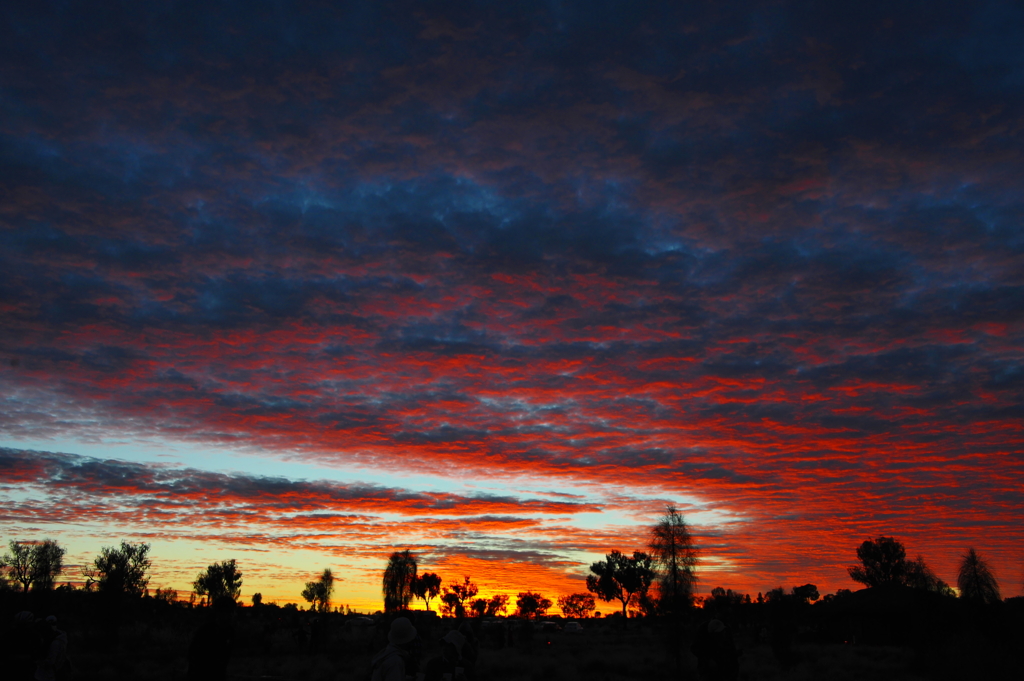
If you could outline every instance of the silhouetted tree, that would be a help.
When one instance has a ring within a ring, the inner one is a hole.
[[[633,552],[633,560],[637,574],[637,578],[639,586],[634,597],[635,606],[645,615],[652,616],[656,614],[657,604],[650,594],[650,589],[657,575],[654,557],[644,552]]]
[[[674,507],[669,506],[661,520],[652,528],[649,546],[659,573],[659,606],[664,613],[676,613],[690,606],[697,581],[696,569],[699,563],[698,552],[683,516]]]
[[[645,593],[655,575],[651,567],[653,558],[644,552],[635,552],[631,558],[616,550],[608,554],[605,561],[600,561],[591,565],[590,569],[593,574],[588,576],[586,582],[588,590],[607,602],[617,598],[622,604],[622,611],[624,618],[627,614],[627,607],[637,593]]]
[[[330,608],[330,602],[334,586],[334,579],[333,574],[330,568],[326,568],[316,581],[306,582],[304,590],[300,593],[304,599],[311,604],[311,610],[322,613],[329,612]]]
[[[242,581],[242,573],[238,571],[235,559],[209,565],[207,569],[199,574],[193,584],[193,589],[197,595],[206,597],[207,603],[212,603],[219,598],[226,596],[234,601],[240,596]]]
[[[32,556],[33,589],[49,590],[53,588],[54,579],[63,572],[63,559],[66,553],[66,549],[62,547],[54,540],[47,539],[33,546]]]
[[[902,543],[891,537],[881,536],[873,540],[865,540],[857,550],[857,556],[862,565],[848,567],[848,573],[853,580],[870,587],[905,583],[907,565],[905,548]]]
[[[416,577],[413,581],[413,594],[424,601],[426,609],[430,610],[429,605],[429,601],[440,594],[442,581],[441,577],[434,573],[425,573]]]
[[[10,540],[9,545],[9,551],[0,559],[6,569],[9,579],[22,585],[22,591],[27,593],[32,582],[32,544]]]
[[[9,545],[10,552],[4,555],[2,560],[8,571],[10,580],[21,585],[23,593],[28,592],[33,580],[32,553],[32,544],[10,540]]]
[[[384,572],[382,589],[384,598],[385,612],[390,613],[408,609],[409,604],[413,596],[413,586],[417,576],[417,562],[415,557],[408,549],[401,552],[392,552]]]
[[[517,615],[529,619],[537,619],[544,616],[545,612],[551,607],[552,602],[538,593],[528,591],[519,593],[516,601],[517,607]]]
[[[97,584],[100,592],[110,594],[123,594],[133,596],[142,596],[146,591],[149,581],[146,574],[152,564],[147,555],[151,545],[144,543],[133,544],[122,540],[120,547],[103,547],[100,554],[93,560],[93,570],[86,572],[88,580]]]
[[[440,611],[442,616],[447,617],[454,617],[461,618],[465,616],[465,610],[460,600],[457,595],[448,591],[441,596],[440,603]]]
[[[159,601],[167,603],[174,603],[177,599],[177,591],[169,587],[165,588],[158,588],[155,593],[154,598]]]
[[[715,587],[711,592],[710,598],[704,601],[704,607],[728,608],[733,607],[744,602],[744,595],[731,589],[727,589],[722,587]],[[749,595],[745,598],[749,599]]]
[[[509,598],[508,594],[495,594],[488,602],[487,608],[485,612],[486,616],[497,616],[506,612]]]
[[[557,603],[564,616],[568,618],[575,618],[579,619],[588,617],[595,608],[595,598],[593,594],[589,593],[576,593],[566,596],[559,597]]]
[[[945,595],[955,595],[951,587],[942,580],[938,578],[919,554],[916,560],[906,562],[904,582],[907,586],[918,589],[936,592]]]
[[[806,584],[801,586],[793,587],[792,592],[793,597],[799,601],[806,603],[817,601],[820,596],[818,589],[815,584]]]
[[[488,602],[487,598],[476,598],[470,604],[469,609],[475,617],[483,617],[486,613]]]
[[[857,550],[857,555],[863,564],[849,567],[848,571],[852,579],[869,587],[876,587],[888,585],[899,585],[951,595],[953,591],[945,582],[938,578],[920,555],[914,560],[907,560],[905,548],[902,543],[891,537],[881,536],[873,540],[865,540]]]
[[[957,582],[961,598],[986,604],[1000,601],[999,585],[987,561],[981,558],[971,547],[962,557],[958,571]]]
[[[466,575],[462,583],[455,581],[444,587],[444,594],[442,597],[442,601],[445,605],[446,614],[453,615],[457,617],[461,617],[465,616],[466,604],[478,594],[478,587],[472,583],[470,577]]]
[[[253,607],[259,607],[262,605],[263,599],[261,592],[256,592],[251,595],[251,600]]]
[[[30,588],[48,590],[52,588],[55,577],[63,571],[63,558],[67,551],[55,541],[48,539],[36,544],[11,540],[9,544],[9,552],[0,559],[10,579],[22,585],[23,592],[28,592]]]

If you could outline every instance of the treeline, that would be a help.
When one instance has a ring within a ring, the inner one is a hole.
[[[675,508],[669,507],[663,517],[650,530],[647,550],[626,555],[617,550],[607,554],[605,560],[593,563],[586,581],[587,591],[562,596],[557,599],[558,607],[566,618],[579,619],[594,616],[597,598],[607,602],[619,601],[622,616],[628,616],[631,605],[646,615],[679,613],[693,605],[698,561],[697,549],[684,518]],[[419,574],[417,557],[409,550],[392,553],[384,570],[382,585],[385,614],[407,611],[414,598],[423,600],[427,611],[433,598],[440,598],[440,615],[450,617],[509,615],[526,619],[537,619],[545,616],[554,603],[542,594],[530,590],[516,594],[515,610],[509,614],[510,594],[497,594],[489,598],[477,598],[479,590],[469,575],[442,586],[442,577],[430,572]]]
[[[96,592],[110,596],[141,597],[149,595],[150,570],[152,562],[149,557],[150,545],[145,543],[133,543],[122,541],[119,546],[103,547],[92,563],[82,570],[82,591]],[[39,542],[9,541],[7,552],[0,557],[0,590],[19,590],[24,593],[59,590],[76,590],[70,582],[55,587],[56,579],[67,571],[64,562],[67,550],[54,540],[46,539]],[[231,559],[210,565],[196,576],[189,601],[194,605],[198,597],[203,604],[225,597],[236,601],[241,592],[242,576],[235,560]],[[157,588],[154,598],[170,602],[178,600],[178,592],[169,588]]]
[[[815,584],[771,589],[754,597],[717,586],[704,599],[695,595],[699,554],[684,517],[672,506],[650,530],[647,547],[628,554],[615,550],[591,565],[585,591],[562,596],[554,601],[532,590],[517,593],[514,602],[509,594],[498,593],[488,598],[478,597],[479,589],[469,576],[446,583],[434,572],[418,572],[418,559],[410,550],[392,552],[381,579],[385,614],[406,611],[415,598],[430,612],[432,600],[438,599],[440,616],[454,618],[509,616],[531,619],[543,618],[556,603],[563,616],[574,619],[594,617],[598,599],[615,604],[621,617],[667,615],[699,607],[714,609],[728,605],[793,602],[812,603],[821,597]],[[847,568],[850,579],[869,588],[903,587],[984,604],[1000,602],[1000,585],[989,563],[972,547],[961,557],[956,579],[957,591],[937,577],[921,555],[909,560],[903,543],[892,537],[881,536],[864,541],[856,550],[858,563]],[[82,590],[127,597],[141,597],[149,594],[150,544],[122,542],[119,546],[105,547],[82,572]],[[0,557],[0,590],[45,591],[75,589],[69,582],[56,588],[56,579],[65,572],[66,549],[53,539],[35,542],[9,541],[7,552]],[[222,598],[238,601],[243,577],[234,559],[211,564],[196,576],[187,603],[204,606]],[[314,612],[331,612],[335,578],[329,567],[314,580],[306,583],[300,595]],[[157,588],[154,598],[170,602],[182,601],[175,589]],[[851,593],[846,588],[824,597],[824,603]],[[252,604],[262,606],[262,594],[253,593]],[[352,612],[346,605],[341,612]]]
[[[880,536],[865,541],[855,550],[859,563],[848,567],[847,571],[852,580],[870,588],[886,589],[901,588],[934,593],[950,598],[958,598],[979,604],[993,604],[1001,601],[999,583],[989,563],[973,548],[969,548],[960,558],[956,580],[957,590],[936,576],[921,555],[909,560],[903,543],[892,537]],[[787,591],[781,586],[758,594],[755,601],[749,594],[741,594],[718,587],[711,591],[711,596],[697,601],[708,607],[720,607],[724,604],[779,603],[785,602],[810,603],[817,601],[820,596],[816,584],[806,584]],[[852,593],[850,589],[839,589],[836,594],[826,594],[822,600],[827,603]]]

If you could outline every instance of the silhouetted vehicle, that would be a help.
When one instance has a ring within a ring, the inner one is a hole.
[[[582,633],[583,629],[582,625],[577,622],[569,622],[564,625],[563,630],[565,633],[576,634]]]

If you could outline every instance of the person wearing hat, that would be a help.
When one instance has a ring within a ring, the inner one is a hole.
[[[466,644],[466,637],[458,631],[451,630],[441,639],[442,647],[441,655],[432,659],[426,665],[424,681],[467,681],[466,667],[463,658],[463,651]]]
[[[388,635],[389,645],[376,655],[371,662],[372,676],[372,681],[406,681],[407,667],[412,649],[418,635],[416,630],[409,619],[405,617],[398,617],[392,622]],[[410,669],[415,665],[409,664]]]

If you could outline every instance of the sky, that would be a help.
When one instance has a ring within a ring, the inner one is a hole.
[[[246,1],[231,3],[3,3],[0,27],[0,541],[56,539],[67,547],[72,581],[101,549],[124,540],[151,544],[152,586],[188,590],[197,573],[211,562],[236,558],[243,575],[243,596],[298,603],[302,584],[330,566],[339,578],[334,603],[377,610],[386,556],[407,547],[448,582],[469,574],[485,594],[538,590],[550,597],[584,590],[588,566],[612,550],[645,550],[650,528],[670,504],[685,514],[701,553],[699,593],[720,586],[750,593],[814,582],[823,593],[857,586],[846,573],[862,540],[894,535],[949,583],[969,546],[989,560],[1006,596],[1021,594],[1024,567],[1024,9],[1014,2],[457,2],[292,3]]]

